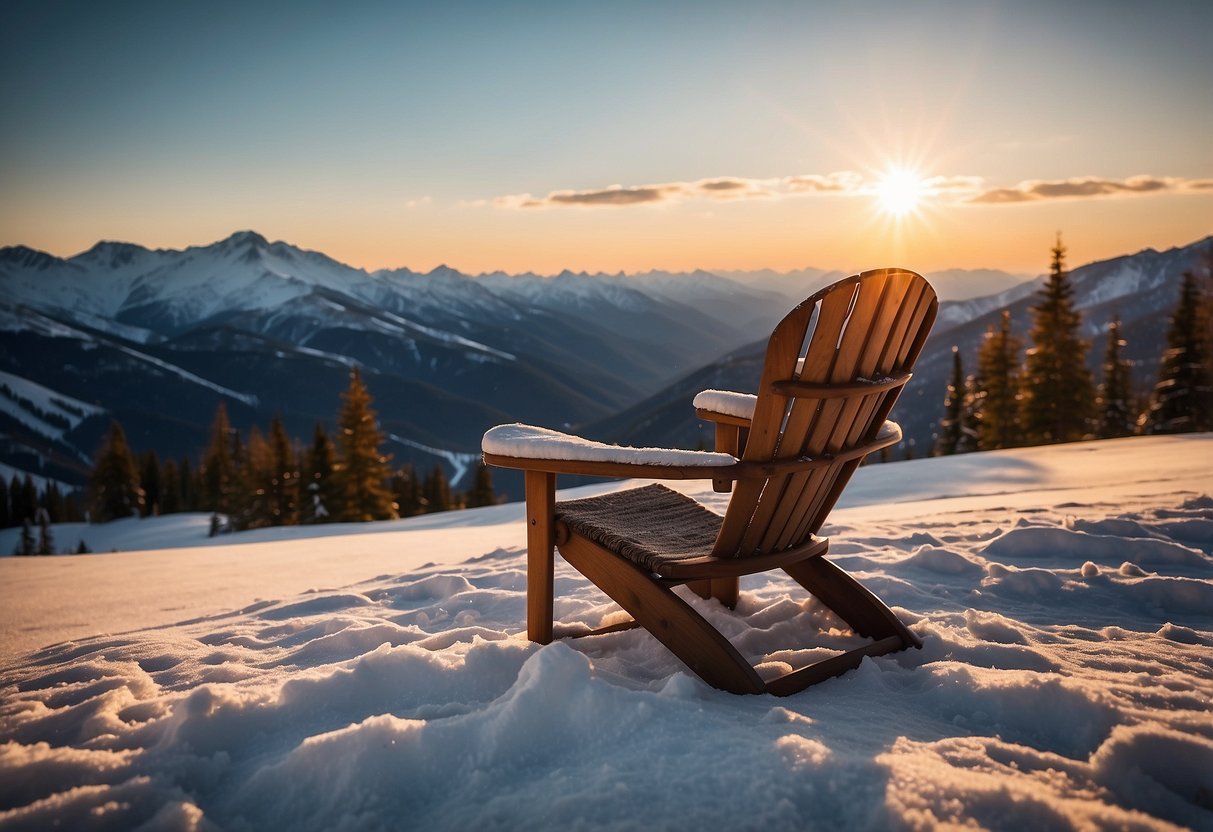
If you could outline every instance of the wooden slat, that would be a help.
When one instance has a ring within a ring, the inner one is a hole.
[[[898,275],[898,288],[872,325],[873,336],[858,368],[864,373],[897,374],[903,373],[910,368],[899,360],[904,354],[902,348],[906,341],[916,335],[920,322],[918,315],[926,295],[935,296],[926,282],[911,273],[901,271]],[[810,499],[801,501],[801,521],[790,535],[785,532],[782,539],[792,541],[818,530],[859,463],[857,459],[830,472]],[[861,437],[874,435],[888,414],[902,388],[893,388],[879,395],[868,398],[854,405],[842,417],[850,419],[850,424],[844,435],[830,441],[839,441],[844,445],[854,445]],[[880,406],[882,402],[889,402],[887,407]]]
[[[894,284],[894,276],[886,272],[864,274],[828,377],[829,383],[848,384],[868,371],[860,362],[871,339],[873,321],[885,304],[886,298]],[[853,417],[852,400],[828,399],[821,402],[819,416],[812,432],[800,449],[806,455],[817,456],[824,452],[833,452],[844,446],[837,438],[842,424]],[[823,485],[817,484],[813,491],[806,494],[806,490],[785,494],[774,518],[763,531],[760,546],[764,552],[795,541],[789,527],[794,530],[815,494]]]
[[[858,278],[836,284],[826,290],[820,301],[820,309],[799,378],[811,382],[826,380],[833,364],[835,350],[857,298]],[[769,526],[789,483],[788,477],[770,482],[755,498],[756,506],[745,529],[739,532],[737,546],[744,555],[759,551],[763,535]],[[782,458],[792,458],[802,455],[802,438],[813,422],[820,406],[818,402],[796,398],[792,403],[786,425],[776,447],[769,450]],[[805,333],[801,330],[795,340],[797,353],[804,341]],[[758,390],[767,390],[774,379],[763,378]],[[785,379],[789,379],[797,364],[789,362]],[[768,396],[786,399],[772,390]],[[749,445],[747,445],[746,458],[753,459]]]
[[[894,332],[894,338],[901,343],[894,344],[891,337],[889,349],[881,357],[893,359],[892,369],[899,370],[913,366],[924,344],[937,312],[938,304],[934,291],[923,281],[918,281],[922,288],[921,294],[917,297],[913,313],[905,330]],[[841,468],[830,489],[817,504],[810,509],[809,522],[802,528],[806,532],[816,532],[833,508],[858,465],[857,460]],[[887,417],[900,394],[900,388],[886,392],[875,408],[870,420],[874,427],[870,430],[877,430]]]
[[[778,444],[788,398],[768,391],[770,383],[777,379],[792,377],[807,327],[817,301],[815,296],[796,307],[778,324],[769,340],[756,403],[743,458],[747,460],[770,460]],[[764,482],[738,482],[735,488],[713,554],[727,556],[737,551],[764,488]]]
[[[527,518],[527,607],[528,637],[537,643],[546,644],[552,640],[554,562],[555,531],[554,524],[555,474],[526,470],[524,483]]]
[[[810,686],[838,676],[859,666],[864,657],[883,655],[905,649],[906,645],[897,637],[888,637],[780,676],[766,684],[766,692],[776,696],[788,696],[799,692]]]
[[[805,560],[820,556],[827,550],[828,539],[813,538],[800,546],[782,551],[744,557],[717,557],[710,555],[667,562],[660,565],[656,573],[663,577],[683,581],[707,578],[726,578],[759,573],[777,568],[785,568]]]
[[[749,427],[751,420],[747,418],[711,411],[700,408],[696,410],[696,414],[700,419],[713,422],[719,427],[721,425],[731,425],[744,428]]]
[[[848,384],[811,383],[793,380],[772,382],[771,388],[774,392],[791,397],[822,399],[859,397],[903,386],[910,380],[912,374],[907,373],[891,378],[886,378],[879,381],[865,381]]]

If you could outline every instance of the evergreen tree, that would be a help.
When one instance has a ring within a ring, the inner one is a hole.
[[[154,449],[145,452],[140,458],[140,485],[144,493],[143,516],[155,516],[160,513],[162,500],[160,476],[161,469],[158,455]]]
[[[988,328],[978,354],[978,372],[976,377],[979,444],[983,450],[1010,448],[1021,444],[1021,433],[1019,419],[1019,352],[1022,346],[1020,340],[1012,334],[1010,312],[1004,309],[997,329],[993,326]]]
[[[297,522],[297,492],[299,481],[299,469],[293,448],[280,417],[275,416],[271,423],[269,443],[270,451],[271,477],[269,483],[270,491],[271,521],[273,525],[293,524]]]
[[[1021,420],[1026,441],[1030,444],[1045,444],[1080,440],[1087,434],[1094,406],[1094,385],[1085,361],[1088,345],[1078,336],[1082,317],[1073,307],[1073,290],[1064,267],[1065,250],[1059,233],[1053,250],[1049,279],[1039,293],[1037,305],[1033,306],[1034,323],[1031,334],[1033,345],[1027,352],[1022,391]]]
[[[471,507],[489,506],[496,504],[496,498],[494,493],[490,468],[481,462],[477,464],[472,487],[468,492],[466,499],[466,506]]]
[[[1130,362],[1122,357],[1121,352],[1126,343],[1122,336],[1122,324],[1118,316],[1109,324],[1108,339],[1102,366],[1102,378],[1097,397],[1098,423],[1096,433],[1099,438],[1113,438],[1133,435],[1135,427],[1135,417],[1131,401]]]
[[[96,463],[90,477],[91,502],[94,522],[103,522],[137,514],[142,504],[143,496],[139,484],[138,469],[119,422],[113,420],[107,437],[98,453]]]
[[[1167,335],[1167,349],[1163,356],[1157,381],[1144,420],[1144,432],[1153,434],[1204,431],[1213,429],[1213,380],[1210,376],[1213,359],[1208,353],[1209,333],[1202,331],[1203,303],[1195,274],[1187,270],[1183,275],[1179,302],[1171,317]]]
[[[234,512],[232,525],[237,529],[262,528],[273,524],[271,486],[273,471],[270,447],[255,424],[250,430],[247,446],[241,450],[244,462],[240,470],[240,497],[238,510]]]
[[[372,399],[362,381],[358,369],[354,369],[351,373],[349,388],[342,394],[342,407],[339,415],[340,437],[339,443],[340,453],[341,519],[348,521],[366,521],[386,519],[392,516],[391,497],[385,486],[388,476],[387,459],[379,450],[383,437],[377,426],[375,413],[371,407]]]
[[[9,487],[7,482],[0,476],[0,528],[8,528],[13,525],[10,500],[9,495]]]
[[[391,478],[390,485],[398,516],[403,517],[415,516],[422,513],[424,509],[424,503],[421,485],[412,465],[406,465],[394,472]]]
[[[448,481],[444,469],[439,465],[435,465],[426,477],[422,487],[423,498],[425,502],[425,512],[432,513],[447,511],[451,509],[451,495]]]
[[[47,512],[50,523],[65,522],[64,498],[55,481],[49,479],[46,487],[39,497],[39,507]]]
[[[234,508],[237,474],[232,452],[232,430],[224,403],[220,401],[217,406],[211,429],[210,443],[204,454],[200,467],[201,491],[198,508],[230,515]]]
[[[22,529],[17,547],[14,551],[14,555],[21,556],[30,556],[35,554],[36,550],[35,541],[32,530],[32,521],[27,517],[22,520],[21,529]]]
[[[44,507],[38,513],[39,536],[37,550],[37,554],[42,555],[50,555],[54,553],[54,548],[53,535],[50,526],[50,516],[48,511]]]
[[[179,471],[181,498],[180,511],[195,511],[199,509],[198,503],[200,490],[198,483],[198,477],[188,456],[183,456],[178,466]]]
[[[165,460],[160,471],[161,505],[161,513],[166,514],[176,513],[185,510],[184,503],[180,470],[176,462],[171,458]]]
[[[944,414],[940,422],[934,449],[934,455],[939,456],[959,453],[966,431],[964,398],[965,400],[965,380],[959,348],[953,345],[952,352],[952,373],[946,392],[944,404]]]
[[[957,444],[956,453],[970,453],[981,449],[980,442],[980,429],[979,394],[975,375],[970,374],[965,377],[964,394],[962,401],[962,432]]]
[[[306,524],[328,522],[339,519],[333,514],[337,507],[337,490],[335,477],[336,461],[335,449],[322,422],[315,425],[311,446],[304,453],[300,467],[299,512],[300,522]]]
[[[18,515],[19,520],[29,519],[33,521],[36,515],[38,507],[37,489],[31,475],[27,473],[21,481],[19,486]]]

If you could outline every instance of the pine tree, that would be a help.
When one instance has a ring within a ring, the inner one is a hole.
[[[21,532],[18,544],[14,551],[14,555],[21,556],[30,556],[36,554],[36,548],[35,541],[32,530],[32,521],[27,517],[22,520],[21,527]]]
[[[204,453],[200,467],[201,494],[199,495],[198,508],[230,515],[234,508],[237,474],[232,452],[232,430],[224,403],[220,401],[217,406],[211,429],[210,443]]]
[[[998,328],[990,326],[979,349],[976,385],[978,389],[978,401],[979,445],[984,450],[1010,448],[1021,444],[1021,432],[1019,418],[1019,352],[1022,346],[1021,341],[1012,334],[1010,312],[1003,310]]]
[[[959,348],[953,345],[952,352],[952,373],[946,392],[944,404],[944,415],[940,421],[933,454],[937,456],[958,454],[966,430],[964,401],[965,397],[965,380]]]
[[[304,453],[300,467],[299,510],[300,522],[306,524],[328,522],[338,519],[334,513],[337,508],[337,491],[335,475],[336,463],[335,449],[322,422],[315,425],[312,443]]]
[[[37,555],[50,555],[54,553],[54,548],[53,535],[50,526],[51,522],[49,512],[44,508],[39,510],[38,515],[39,536],[37,550]]]
[[[36,486],[31,475],[27,473],[21,481],[17,493],[17,503],[18,509],[17,516],[20,521],[29,518],[32,522],[36,515],[38,506]]]
[[[1094,385],[1085,361],[1088,345],[1078,336],[1082,317],[1073,307],[1073,290],[1064,267],[1065,250],[1059,233],[1053,250],[1049,279],[1038,295],[1039,301],[1033,308],[1034,324],[1031,333],[1033,345],[1027,352],[1022,391],[1021,418],[1026,441],[1032,445],[1080,440],[1088,433],[1094,404]]]
[[[478,463],[475,472],[472,488],[468,491],[465,504],[469,507],[489,506],[496,504],[496,498],[494,493],[490,469],[482,463]]]
[[[271,521],[273,525],[293,524],[297,522],[297,492],[299,481],[299,468],[297,464],[297,458],[280,417],[276,415],[271,422],[269,443],[271,471],[269,500],[271,509]]]
[[[8,528],[13,525],[9,494],[9,487],[7,481],[0,477],[0,529],[4,528]]]
[[[1109,325],[1107,345],[1102,366],[1102,378],[1097,397],[1098,422],[1096,432],[1099,438],[1113,438],[1133,435],[1135,428],[1135,418],[1131,403],[1130,362],[1122,357],[1121,352],[1126,343],[1122,336],[1122,324],[1118,315]]]
[[[200,490],[198,483],[198,477],[188,456],[183,456],[178,466],[179,472],[181,496],[180,511],[195,511],[199,509],[198,503]]]
[[[165,460],[160,472],[161,504],[161,513],[169,514],[185,511],[180,470],[176,462],[171,458]]]
[[[1202,299],[1195,274],[1190,270],[1183,273],[1179,303],[1171,317],[1167,335],[1167,347],[1162,360],[1157,381],[1144,420],[1144,432],[1154,434],[1205,431],[1213,428],[1213,359],[1208,353],[1209,334],[1202,330]]]
[[[255,424],[250,430],[248,442],[242,451],[244,462],[240,471],[240,492],[242,496],[238,509],[233,515],[233,527],[240,530],[266,527],[273,523],[272,512],[271,481],[273,477],[271,454],[268,443]]]
[[[425,502],[425,512],[430,513],[443,512],[451,509],[451,495],[448,481],[444,469],[439,465],[435,465],[426,477],[422,488],[423,498]]]
[[[160,513],[162,500],[160,476],[160,463],[158,455],[154,449],[145,452],[140,458],[140,485],[144,493],[143,516],[155,516]]]
[[[423,512],[424,503],[421,486],[412,465],[405,465],[394,472],[391,478],[390,485],[398,516],[403,517],[415,516]]]
[[[50,523],[65,522],[65,502],[56,482],[48,479],[47,485],[39,497],[39,507],[47,512]]]
[[[979,391],[976,384],[976,375],[970,374],[965,377],[964,394],[962,401],[962,432],[957,444],[956,453],[968,453],[981,450],[980,437]]]
[[[96,463],[90,477],[91,502],[94,522],[104,522],[136,514],[142,505],[143,495],[139,485],[138,470],[123,430],[117,420],[112,420],[107,438],[98,453]]]
[[[387,458],[378,450],[384,439],[377,426],[375,413],[371,407],[372,399],[361,379],[359,371],[355,368],[351,373],[349,388],[341,395],[343,405],[339,415],[340,443],[341,518],[347,521],[369,521],[389,518],[392,514],[391,497],[385,486],[388,476]]]

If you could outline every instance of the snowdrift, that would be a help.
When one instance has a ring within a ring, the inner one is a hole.
[[[731,696],[705,687],[642,630],[540,646],[525,641],[525,531],[517,505],[363,527],[275,530],[207,540],[203,518],[177,517],[56,531],[61,540],[93,534],[92,548],[137,548],[145,551],[35,559],[0,558],[0,829],[446,829],[929,828],[1213,829],[1213,435],[1110,441],[861,468],[828,529],[833,557],[888,599],[924,640],[924,647],[865,662],[858,670],[787,699]],[[855,635],[786,579],[773,575],[744,579],[737,611],[691,599],[748,656],[772,672],[854,645]],[[620,613],[558,558],[556,614],[560,623],[596,625]],[[687,492],[717,507],[727,496],[682,483]]]

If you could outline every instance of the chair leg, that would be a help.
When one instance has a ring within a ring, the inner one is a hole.
[[[573,566],[608,595],[709,685],[733,693],[762,693],[766,686],[754,669],[727,640],[689,605],[668,588],[655,582],[644,570],[579,536],[574,535],[560,544],[561,555]]]
[[[545,472],[526,470],[524,483],[526,504],[528,554],[527,559],[527,626],[529,640],[542,644],[551,643],[553,631],[553,600],[555,535],[554,520],[555,474]]]
[[[844,570],[823,557],[816,557],[783,567],[789,575],[851,626],[857,634],[880,640],[895,636],[900,638],[905,646],[921,647],[922,643],[881,600]]]
[[[735,577],[711,578],[711,597],[715,598],[722,604],[730,609],[735,609],[739,598],[739,578]]]

